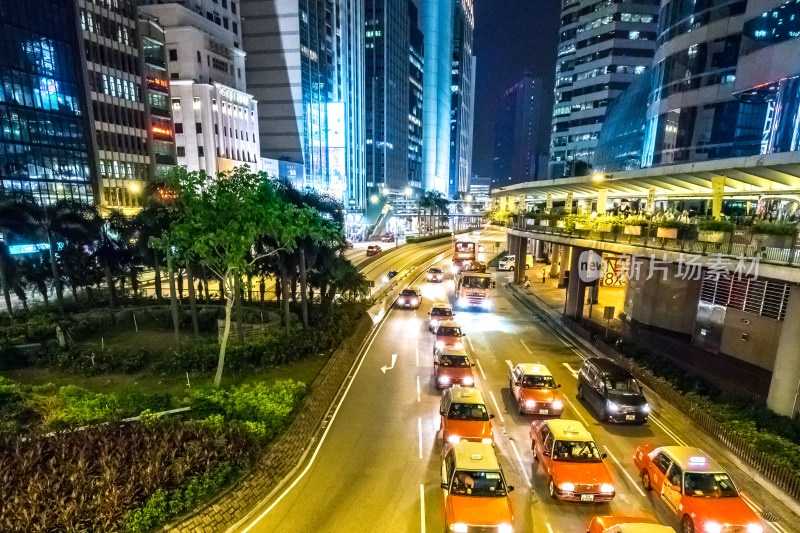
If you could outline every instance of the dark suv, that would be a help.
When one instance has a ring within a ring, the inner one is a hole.
[[[632,375],[626,370],[608,359],[600,358],[590,358],[585,360],[578,377],[578,397],[592,406],[598,415],[600,421],[623,422],[645,424],[650,412],[650,408],[643,394],[641,387]]]

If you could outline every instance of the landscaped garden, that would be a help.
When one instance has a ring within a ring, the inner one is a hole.
[[[342,255],[345,245],[338,205],[313,193],[300,193],[260,175],[240,170],[215,178],[181,171],[156,190],[142,213],[133,218],[112,213],[113,228],[85,207],[61,204],[48,215],[61,221],[44,234],[36,222],[43,209],[19,199],[0,200],[0,226],[6,239],[0,246],[0,271],[6,296],[12,291],[25,306],[0,315],[0,531],[147,531],[188,511],[244,475],[275,437],[288,426],[316,376],[365,311],[366,281]],[[38,237],[62,244],[23,259],[10,255],[7,243]],[[34,275],[24,264],[39,262],[43,297],[49,285],[57,285],[57,297],[36,303],[27,300]],[[268,275],[276,279],[276,300],[267,302],[250,294]],[[142,295],[139,278],[147,268],[155,272],[156,291],[150,299]],[[190,290],[175,290],[179,275],[187,277]],[[220,284],[222,295],[209,294],[208,281]]]

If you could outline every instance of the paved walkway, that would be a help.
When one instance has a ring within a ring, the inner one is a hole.
[[[603,335],[604,330],[608,324],[608,337],[611,341],[620,338],[628,342],[632,342],[655,353],[721,388],[729,384],[730,395],[745,397],[751,392],[765,399],[769,389],[772,372],[724,354],[715,354],[692,345],[689,336],[625,320],[624,315],[620,315],[623,309],[624,289],[600,289],[598,304],[593,306],[592,317],[589,319],[589,305],[584,306],[583,325]],[[539,302],[553,312],[563,313],[566,288],[557,288],[557,279],[546,278],[542,284],[542,264],[538,263],[528,270],[530,285],[526,290],[538,298]],[[609,321],[603,320],[603,308],[607,305],[614,306],[615,317]]]

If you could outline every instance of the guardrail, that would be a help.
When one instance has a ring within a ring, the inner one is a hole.
[[[797,236],[783,235],[771,235],[754,233],[748,226],[738,227],[729,232],[708,232],[718,234],[714,237],[717,242],[704,239],[712,238],[694,225],[688,224],[674,230],[675,238],[659,236],[659,228],[655,226],[613,226],[607,231],[600,231],[596,228],[586,229],[560,227],[553,221],[542,221],[521,217],[508,227],[514,229],[572,238],[578,238],[662,250],[666,250],[703,255],[718,255],[734,257],[754,258],[759,255],[759,260],[789,266],[800,267],[800,240]],[[638,228],[639,234],[625,233],[628,227]],[[548,222],[547,226],[540,222]]]

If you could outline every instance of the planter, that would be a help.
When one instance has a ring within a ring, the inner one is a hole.
[[[525,220],[526,226],[535,226],[536,224],[536,220],[531,218],[529,218]]]
[[[596,231],[600,233],[609,233],[613,231],[612,224],[608,223],[602,223],[597,225],[597,227]]]
[[[546,220],[539,220],[538,223],[541,226],[549,226],[549,220],[545,219]]]
[[[729,240],[730,232],[707,230],[698,230],[698,241],[702,242],[715,243],[721,243]]]
[[[559,220],[558,222],[557,220],[557,227],[560,228],[564,228],[565,224],[563,220]]]
[[[589,230],[591,229],[591,225],[586,223],[576,223],[575,225],[575,229],[578,230]]]
[[[657,227],[657,237],[667,239],[677,239],[678,228],[671,228]]]
[[[765,248],[774,248],[783,249],[790,248],[792,244],[793,238],[792,236],[784,235],[762,234],[755,233],[757,234],[753,234],[753,242],[758,249]]]
[[[639,236],[642,234],[642,226],[634,225],[626,225],[624,228],[624,234],[628,235],[632,235]]]

